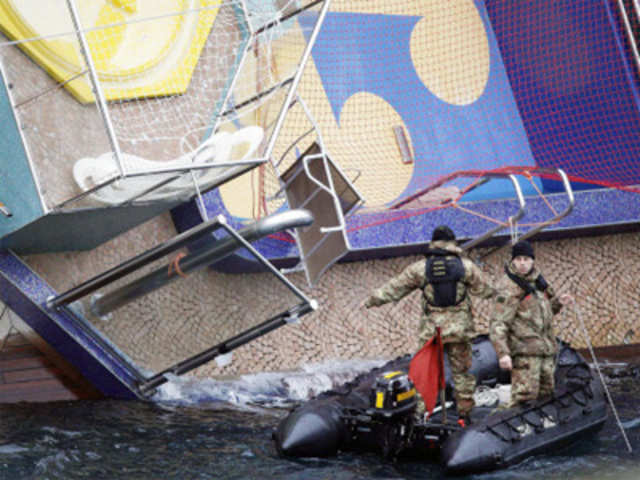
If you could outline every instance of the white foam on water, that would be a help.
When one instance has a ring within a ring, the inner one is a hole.
[[[0,445],[0,454],[8,454],[19,453],[24,452],[30,450],[27,448],[21,447],[17,445],[13,444],[6,444],[4,445]]]
[[[82,433],[80,432],[74,431],[64,430],[49,426],[45,426],[41,428],[43,429],[42,430],[52,433],[56,433],[71,438],[76,437],[82,435]]]
[[[68,464],[71,460],[64,451],[60,451],[52,455],[46,456],[42,458],[36,462],[35,467],[35,472],[41,474],[45,474],[50,471],[60,470],[64,470],[66,464]]]
[[[362,373],[383,365],[387,360],[356,360],[342,361],[333,360],[321,363],[303,365],[299,371],[277,372],[268,372],[243,375],[235,379],[226,380],[204,379],[187,376],[166,375],[169,381],[159,387],[152,400],[161,403],[175,403],[184,405],[205,404],[213,405],[230,404],[241,407],[286,407],[309,399],[318,394],[344,384]]]

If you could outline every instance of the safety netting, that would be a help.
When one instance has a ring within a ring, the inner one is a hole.
[[[6,36],[0,43],[5,80],[10,86],[12,102],[46,206],[55,209],[80,193],[119,176],[208,161],[212,148],[200,149],[215,130],[232,134],[241,129],[246,140],[229,159],[260,158],[270,146],[270,161],[220,188],[219,194],[227,212],[244,220],[257,219],[284,207],[281,174],[318,138],[365,199],[366,212],[440,204],[468,191],[464,201],[510,196],[513,192],[495,184],[468,189],[478,175],[518,167],[538,178],[536,186],[544,193],[557,192],[559,183],[539,175],[539,169],[564,169],[575,188],[612,187],[634,190],[638,180],[637,159],[640,151],[637,47],[638,13],[633,2],[522,1],[400,2],[333,0],[297,89],[298,100],[286,106],[286,118],[272,146],[270,140],[324,2],[311,1],[169,0],[161,2],[53,2],[50,15],[42,12],[35,0],[4,3],[0,8],[0,27]],[[136,177],[109,186],[92,196],[103,204],[120,202],[160,184],[159,191],[142,196],[140,200],[161,200],[176,192],[194,193],[191,172],[179,176]],[[103,91],[110,119],[107,123],[93,94],[95,81]],[[434,192],[432,186],[453,175],[457,177]],[[114,138],[122,155],[116,159]],[[525,195],[538,193],[525,185]],[[68,5],[76,5],[76,19]]]
[[[128,201],[159,201],[186,198],[213,185],[217,173],[234,166],[228,177],[239,174],[263,157],[277,116],[290,89],[310,34],[316,24],[323,1],[183,0],[96,1],[54,0],[44,10],[39,0],[20,0],[0,3],[0,58],[12,108],[46,209],[72,209],[77,207],[115,205]],[[195,164],[194,175],[185,168]],[[209,167],[214,164],[228,167]]]
[[[304,106],[311,112],[330,156],[345,172],[365,199],[365,212],[392,212],[380,223],[475,201],[515,197],[507,181],[476,186],[478,177],[514,174],[521,180],[525,196],[544,197],[564,190],[556,169],[565,171],[574,189],[615,188],[635,192],[639,191],[640,125],[637,52],[634,39],[638,13],[631,2],[580,2],[561,1],[363,2],[333,0],[297,91],[304,104],[290,107],[283,129],[279,135],[273,160],[282,168],[291,163],[315,140]],[[268,164],[254,174],[252,207],[237,214],[242,217],[261,216],[281,208],[283,199],[274,194],[280,187],[277,175]],[[374,221],[350,226],[352,230],[380,224]]]

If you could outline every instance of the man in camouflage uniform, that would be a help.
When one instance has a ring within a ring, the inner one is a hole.
[[[539,398],[552,395],[554,391],[554,363],[557,346],[552,324],[552,317],[562,309],[562,305],[573,299],[567,294],[557,297],[554,291],[534,266],[534,252],[530,242],[522,241],[512,246],[512,259],[505,267],[505,275],[498,283],[494,314],[490,328],[490,337],[498,356],[500,367],[505,370],[511,370],[511,406],[521,405]]]
[[[426,255],[426,260],[420,260],[410,265],[401,273],[373,292],[364,304],[368,308],[378,306],[391,302],[396,302],[415,290],[422,290],[422,313],[419,329],[419,339],[422,345],[436,335],[436,327],[440,327],[443,345],[449,359],[455,390],[455,396],[459,417],[468,425],[469,415],[474,405],[473,395],[475,387],[475,377],[468,372],[472,362],[471,340],[475,335],[471,300],[468,293],[488,299],[495,292],[481,270],[469,259],[462,256],[462,250],[457,246],[454,234],[448,226],[439,226],[434,231]]]

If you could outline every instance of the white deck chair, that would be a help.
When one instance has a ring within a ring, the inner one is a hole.
[[[187,166],[191,164],[205,165],[211,163],[221,163],[243,161],[249,160],[254,155],[263,139],[264,135],[263,128],[256,126],[248,126],[233,133],[219,132],[213,135],[192,152],[166,162],[152,161],[135,155],[123,153],[122,158],[127,173],[141,173],[161,169]],[[169,178],[175,177],[179,173],[166,173],[143,176],[127,177],[118,180],[92,193],[91,197],[103,203],[112,205],[121,203]],[[73,178],[84,192],[120,174],[113,152],[108,152],[95,158],[87,157],[79,159],[73,166]],[[143,201],[160,200],[175,200],[187,197],[194,193],[192,175],[183,176],[141,197]],[[196,178],[201,189],[205,189],[216,183],[220,183],[247,166],[238,165],[199,170],[195,171]],[[234,150],[242,147],[246,149],[240,158],[233,158]]]

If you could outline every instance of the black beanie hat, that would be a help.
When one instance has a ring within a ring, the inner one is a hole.
[[[440,225],[433,230],[432,237],[432,241],[439,241],[437,240],[446,241],[452,241],[456,238],[454,233],[448,226],[444,225]]]
[[[535,259],[534,251],[532,245],[528,241],[524,240],[516,243],[512,248],[512,260],[518,256],[526,256]]]

